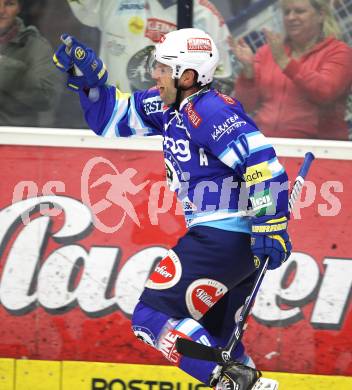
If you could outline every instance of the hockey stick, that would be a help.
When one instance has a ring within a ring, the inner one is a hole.
[[[241,311],[239,319],[233,332],[225,348],[220,348],[212,347],[190,340],[182,338],[178,338],[176,342],[176,349],[181,354],[188,357],[202,360],[213,361],[222,364],[231,361],[231,353],[242,338],[246,323],[247,318],[254,303],[255,299],[268,267],[269,257],[267,257],[264,263],[259,271],[250,295],[247,298]],[[294,204],[302,190],[305,178],[309,170],[311,164],[315,157],[311,152],[307,152],[292,189],[289,200],[289,211],[291,212]]]

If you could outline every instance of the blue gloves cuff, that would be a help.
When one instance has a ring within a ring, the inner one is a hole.
[[[268,269],[274,269],[280,266],[290,255],[292,247],[287,231],[288,223],[288,219],[284,213],[280,213],[274,216],[266,216],[255,218],[254,217],[252,227],[251,246],[253,254],[261,258],[269,256],[269,260]]]

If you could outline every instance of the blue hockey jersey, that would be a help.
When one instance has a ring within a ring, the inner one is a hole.
[[[96,102],[91,102],[84,92],[80,93],[81,104],[88,124],[98,135],[106,137],[120,137],[161,135],[163,139],[163,147],[167,181],[170,189],[176,193],[183,206],[187,227],[201,224],[234,231],[249,232],[252,216],[273,215],[280,213],[288,215],[288,185],[286,172],[278,160],[272,145],[258,129],[252,119],[246,115],[240,102],[213,89],[205,88],[181,102],[179,110],[164,105],[156,88],[144,91],[138,91],[131,95],[123,93],[114,87],[100,87],[99,98]]]

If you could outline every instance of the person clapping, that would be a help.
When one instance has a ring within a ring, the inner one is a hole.
[[[344,140],[348,140],[348,127],[345,121],[346,103],[352,85],[352,49],[338,38],[339,28],[330,10],[328,0],[281,0],[285,35],[265,29],[263,31],[267,43],[254,54],[243,38],[235,42],[235,52],[237,59],[243,64],[243,69],[235,84],[235,93],[248,111],[252,112],[257,123],[265,135],[272,137],[312,138]]]

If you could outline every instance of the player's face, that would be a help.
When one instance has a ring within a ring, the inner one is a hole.
[[[313,7],[310,0],[282,0],[282,7],[285,27],[288,37],[293,41],[299,43],[304,43],[309,41],[320,35],[324,17],[322,12]]]
[[[0,32],[6,32],[12,25],[13,24],[16,17],[19,14],[20,10],[20,6],[18,0],[0,0]]]
[[[174,103],[176,99],[176,95],[177,91],[175,87],[175,83],[172,77],[172,68],[166,65],[157,62],[153,66],[151,73],[152,77],[156,82],[156,85],[159,90],[160,96],[163,101],[166,105],[170,105]]]

